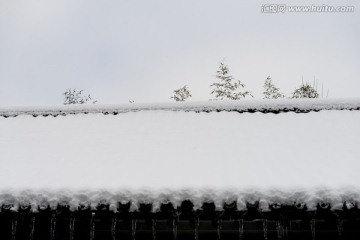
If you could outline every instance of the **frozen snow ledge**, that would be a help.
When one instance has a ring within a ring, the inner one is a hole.
[[[225,101],[190,102],[163,103],[145,104],[135,104],[137,103],[118,105],[77,105],[55,106],[33,107],[0,107],[0,116],[5,117],[15,117],[19,115],[46,116],[53,116],[55,117],[59,115],[96,113],[111,114],[115,115],[121,113],[144,111],[155,111],[159,110],[164,111],[209,112],[233,111],[241,113],[246,112],[276,113],[287,112],[305,113],[313,111],[330,110],[360,110],[360,98],[351,99],[287,99],[265,100],[253,100]]]
[[[314,188],[310,190],[299,189],[295,190],[276,190],[230,189],[224,190],[194,189],[149,191],[145,190],[97,191],[71,191],[65,190],[53,191],[39,190],[35,191],[27,190],[4,190],[0,191],[0,209],[16,211],[29,208],[34,212],[44,209],[50,209],[54,210],[59,207],[68,206],[71,211],[88,208],[95,210],[101,205],[107,205],[111,211],[117,212],[120,205],[130,204],[130,212],[138,211],[141,204],[151,204],[152,212],[159,212],[161,205],[171,203],[175,209],[180,206],[183,201],[191,201],[194,206],[194,210],[201,209],[204,203],[214,203],[216,211],[224,211],[224,206],[236,203],[236,207],[238,211],[244,211],[250,206],[258,205],[260,211],[266,211],[283,206],[293,206],[299,209],[312,211],[319,207],[334,210],[339,210],[357,208],[360,201],[360,189],[348,188],[335,189],[325,188]]]

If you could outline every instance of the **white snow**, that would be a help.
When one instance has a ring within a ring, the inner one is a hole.
[[[67,111],[95,109],[97,113],[50,117],[39,116],[35,118],[30,113],[59,112],[59,108],[16,109],[18,117],[0,118],[0,205],[9,202],[14,203],[16,208],[20,205],[31,204],[34,211],[40,204],[49,204],[54,208],[58,203],[67,202],[74,209],[82,202],[94,206],[101,201],[107,200],[115,211],[117,202],[132,202],[134,210],[139,202],[153,202],[155,212],[161,202],[170,201],[176,205],[186,199],[192,200],[198,209],[204,201],[214,201],[219,210],[224,202],[238,201],[238,208],[245,208],[246,201],[260,201],[262,209],[267,209],[270,203],[306,203],[311,209],[320,201],[330,202],[334,209],[341,208],[344,201],[355,202],[360,201],[360,148],[360,111],[330,110],[297,114],[293,112],[272,114],[224,111],[207,113],[190,110],[183,104],[163,107],[159,106],[132,111],[123,111],[117,106],[118,115],[102,115],[115,107],[76,106]],[[203,109],[207,107],[229,110],[244,107],[238,103],[211,102],[203,104],[190,104],[193,109]],[[338,106],[334,102],[321,100],[311,105],[309,101],[291,101],[298,107],[312,109],[321,103],[324,108]],[[270,101],[248,101],[246,106],[254,108],[279,106]],[[340,102],[343,106],[360,107],[359,100]],[[11,109],[2,109],[0,112],[8,114]],[[284,104],[291,100],[282,100]],[[179,106],[175,111],[173,106]]]

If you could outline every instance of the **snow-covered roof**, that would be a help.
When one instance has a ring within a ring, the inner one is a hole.
[[[231,102],[215,101],[200,103],[185,103],[108,106],[90,105],[52,107],[0,108],[0,205],[11,200],[16,206],[25,202],[31,202],[34,209],[44,201],[55,206],[64,200],[74,207],[85,201],[95,204],[104,200],[115,206],[117,202],[131,201],[135,210],[139,202],[152,202],[154,212],[162,201],[171,201],[176,207],[182,200],[190,199],[197,208],[204,202],[214,201],[218,209],[225,202],[237,201],[239,208],[245,208],[246,202],[259,201],[264,210],[273,202],[289,204],[296,202],[306,203],[311,209],[320,201],[330,202],[333,208],[341,208],[344,201],[360,201],[360,148],[360,99],[326,100],[287,100],[235,101]]]

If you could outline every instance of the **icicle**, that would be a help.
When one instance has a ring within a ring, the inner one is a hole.
[[[277,231],[278,240],[282,240],[284,236],[284,226],[279,222],[281,221],[277,221],[276,223],[276,227]]]
[[[30,229],[29,240],[33,240],[34,235],[35,223],[35,217],[33,217],[35,216],[31,217],[30,224]]]
[[[195,217],[195,225],[194,234],[195,240],[198,240],[198,236],[199,222],[199,218],[197,217]]]
[[[239,222],[239,240],[242,240],[243,238],[243,219],[240,219]]]
[[[132,219],[132,240],[135,240],[136,234],[136,228],[137,220],[136,219]]]
[[[76,218],[72,217],[70,219],[70,224],[69,228],[70,234],[69,233],[70,237],[70,240],[73,240],[74,238],[74,231],[75,223],[75,219]]]
[[[268,233],[267,230],[268,232],[267,227],[267,219],[263,219],[263,227],[264,239],[267,240],[268,236]]]
[[[90,240],[94,240],[95,223],[94,220],[95,213],[93,212],[91,216],[90,225]]]
[[[156,220],[154,219],[152,219],[152,239],[155,240],[156,240]]]
[[[316,234],[315,227],[315,219],[312,219],[310,222],[310,226],[312,235],[312,239],[315,240],[315,232]]]
[[[290,231],[293,229],[293,222],[291,221],[289,221],[288,224]]]
[[[177,238],[177,219],[175,218],[174,217],[172,226],[173,236],[173,240],[176,240]]]
[[[17,224],[17,219],[15,216],[12,220],[12,231],[11,240],[15,240],[16,238]]]
[[[116,223],[116,218],[112,218],[111,231],[112,236],[112,240],[116,240],[116,227],[117,221]]]
[[[339,237],[341,238],[343,230],[343,220],[339,219],[337,222],[337,229]]]
[[[56,217],[54,214],[51,219],[50,228],[50,239],[53,240],[55,239],[55,235],[56,221]]]
[[[221,226],[222,228],[221,223],[221,219],[217,219],[217,240],[220,240],[221,238]]]

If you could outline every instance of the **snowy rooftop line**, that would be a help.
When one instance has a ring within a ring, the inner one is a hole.
[[[360,110],[360,98],[351,98],[349,99],[295,99],[257,100],[223,101],[189,102],[163,103],[141,104],[134,103],[114,105],[77,105],[55,106],[25,107],[0,107],[0,116],[5,117],[15,117],[19,115],[47,116],[49,115],[53,116],[83,113],[94,113],[113,114],[142,111],[152,111],[156,110],[169,111],[217,112],[221,111],[248,112],[277,113],[282,112],[298,112],[296,113],[326,110]]]
[[[224,210],[224,205],[229,204],[236,203],[237,210],[242,211],[246,210],[249,204],[252,205],[259,204],[259,210],[264,211],[269,211],[273,205],[294,206],[307,209],[311,211],[315,210],[318,205],[324,205],[334,210],[342,210],[344,206],[350,209],[356,206],[359,202],[360,194],[352,189],[336,189],[336,195],[334,189],[322,189],[317,189],[305,190],[297,189],[293,191],[269,190],[263,189],[259,190],[244,189],[240,190],[232,189],[217,190],[205,189],[183,189],[174,191],[170,190],[156,191],[143,190],[139,191],[129,190],[108,191],[104,190],[86,191],[72,191],[66,190],[50,191],[44,190],[40,191],[24,190],[20,191],[8,190],[0,190],[0,213],[1,207],[10,208],[15,211],[30,207],[33,212],[37,212],[40,209],[50,208],[55,211],[59,206],[69,206],[71,211],[75,211],[80,208],[89,207],[94,210],[101,204],[109,205],[111,211],[117,212],[120,204],[130,204],[130,212],[138,211],[141,204],[151,204],[152,212],[159,212],[161,204],[166,204],[170,203],[177,209],[183,201],[189,201],[193,204],[194,210],[201,209],[204,203],[213,203],[218,211]]]

